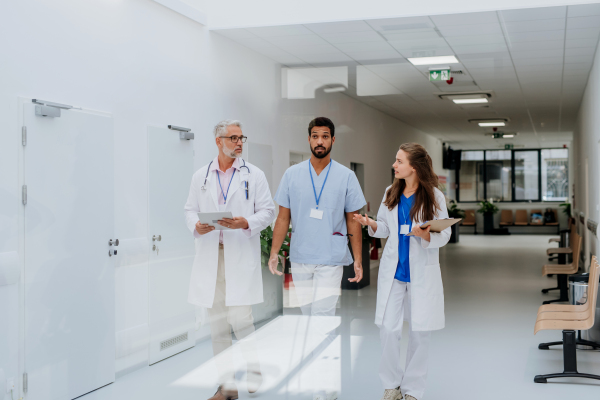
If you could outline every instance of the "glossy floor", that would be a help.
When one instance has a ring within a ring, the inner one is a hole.
[[[446,300],[446,328],[433,334],[430,355],[430,369],[425,399],[549,399],[596,398],[600,392],[600,381],[573,379],[541,384],[533,383],[534,375],[562,371],[562,348],[544,351],[537,349],[538,342],[560,340],[560,332],[546,331],[533,336],[533,328],[538,307],[542,301],[556,295],[541,295],[540,288],[552,286],[554,280],[541,276],[541,267],[546,260],[547,235],[519,235],[505,236],[462,235],[460,243],[447,245],[440,253]],[[306,375],[307,354],[315,354],[329,362],[327,381],[339,391],[339,400],[380,400],[382,391],[377,371],[380,355],[378,330],[374,323],[377,269],[372,269],[371,287],[358,291],[344,291],[337,317],[331,319],[330,324],[339,326],[337,337],[326,346],[307,333],[307,320],[289,312],[257,330],[257,338],[265,381],[261,390],[254,397],[265,399],[312,399],[312,382]],[[143,368],[119,378],[115,383],[84,396],[83,400],[192,399],[206,400],[214,393],[216,376],[210,343],[205,341],[192,349],[150,367]],[[578,365],[581,372],[600,374],[600,351],[578,351]],[[252,397],[246,392],[243,371],[245,367],[238,351],[234,349],[240,399]]]

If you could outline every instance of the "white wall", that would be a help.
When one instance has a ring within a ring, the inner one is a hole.
[[[333,153],[335,159],[347,166],[353,161],[364,163],[366,196],[375,213],[385,187],[390,184],[391,166],[398,145],[405,141],[418,141],[427,147],[436,163],[436,170],[441,173],[441,145],[435,139],[342,94],[323,95],[313,100],[281,100],[280,65],[222,37],[208,32],[206,28],[150,0],[89,0],[84,2],[75,0],[22,0],[0,3],[0,172],[0,253],[19,251],[19,224],[17,216],[21,205],[18,173],[20,137],[20,124],[17,119],[17,97],[39,98],[112,113],[114,118],[115,148],[116,236],[124,242],[136,238],[147,239],[147,161],[146,130],[148,125],[165,126],[169,124],[191,127],[195,133],[196,169],[216,155],[211,127],[223,118],[236,118],[245,122],[244,132],[253,142],[272,145],[274,149],[273,181],[275,188],[289,163],[289,151],[308,152],[307,125],[314,116],[327,115],[340,127]],[[116,321],[117,351],[120,357],[135,355],[137,362],[145,363],[144,343],[148,322],[147,256],[144,251],[130,249],[126,257],[119,257],[116,272]],[[22,334],[19,327],[19,284],[0,286],[0,364],[7,377],[19,378],[22,371]],[[122,362],[117,368],[126,368],[132,362]]]
[[[253,1],[237,0],[183,0],[208,12],[208,23],[211,29],[234,28],[296,24],[402,17],[449,14],[555,6],[590,3],[590,1],[572,0],[506,0],[502,1],[492,0],[458,0],[450,2],[442,0],[418,1],[378,0],[367,1],[329,0],[325,1],[317,0],[257,0]]]
[[[575,209],[585,213],[586,217],[598,222],[600,221],[600,163],[598,159],[600,152],[600,115],[598,111],[600,107],[600,53],[597,49],[595,58],[579,111],[573,142],[573,161],[571,166],[573,177],[571,184],[575,186]],[[589,254],[598,255],[598,238],[586,229],[580,229],[579,233],[584,235],[584,249],[586,257],[586,266],[589,265],[590,259]],[[586,180],[585,165],[587,159],[589,173]]]

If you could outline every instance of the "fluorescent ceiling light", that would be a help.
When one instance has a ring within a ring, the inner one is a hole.
[[[415,65],[429,65],[444,64],[448,64],[459,63],[455,56],[437,56],[433,57],[426,57],[408,58],[408,61]]]
[[[487,98],[472,98],[470,99],[453,99],[453,102],[456,104],[467,104],[484,103],[488,103],[488,102]]]
[[[512,134],[505,134],[504,133],[503,138],[512,138],[515,136]]]
[[[505,122],[480,122],[478,125],[481,127],[501,127],[505,126]]]

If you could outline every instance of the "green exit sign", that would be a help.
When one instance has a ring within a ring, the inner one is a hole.
[[[505,144],[504,147],[505,150],[512,150],[514,147],[514,145],[512,144]]]
[[[442,69],[438,70],[430,70],[429,73],[429,80],[432,81],[446,81],[450,79],[450,69]]]

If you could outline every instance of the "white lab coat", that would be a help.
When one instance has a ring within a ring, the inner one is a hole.
[[[410,298],[411,316],[411,329],[415,331],[430,331],[444,328],[445,323],[444,308],[444,298],[439,259],[439,248],[445,245],[449,240],[452,229],[448,228],[439,233],[430,233],[432,241],[428,242],[413,235],[410,240],[409,254],[411,294]],[[397,204],[391,211],[383,202],[385,198],[385,194],[377,216],[377,229],[375,233],[369,226],[369,234],[374,237],[383,238],[389,237],[386,244],[379,266],[376,313],[375,324],[381,325],[386,306],[389,298],[399,258],[398,249],[398,208]],[[445,196],[440,190],[435,189],[436,199],[441,209],[434,219],[448,218]],[[425,222],[423,221],[412,220],[412,226]]]
[[[240,229],[223,231],[226,290],[226,306],[244,306],[263,302],[263,290],[261,262],[260,232],[275,220],[275,208],[265,175],[260,169],[249,163],[245,163],[250,172],[245,168],[236,171],[232,179],[224,211],[231,211],[234,217],[242,216],[247,219],[250,232]],[[203,235],[195,234],[195,255],[188,295],[188,302],[198,306],[212,308],[214,299],[218,266],[219,236],[221,230],[215,230]],[[214,172],[209,173],[206,183],[206,189],[202,191],[208,164],[197,171],[193,176],[188,199],[184,207],[187,226],[193,234],[198,220],[197,212],[219,212],[218,197],[219,193],[217,179]],[[248,180],[249,196],[247,201],[244,180]]]

